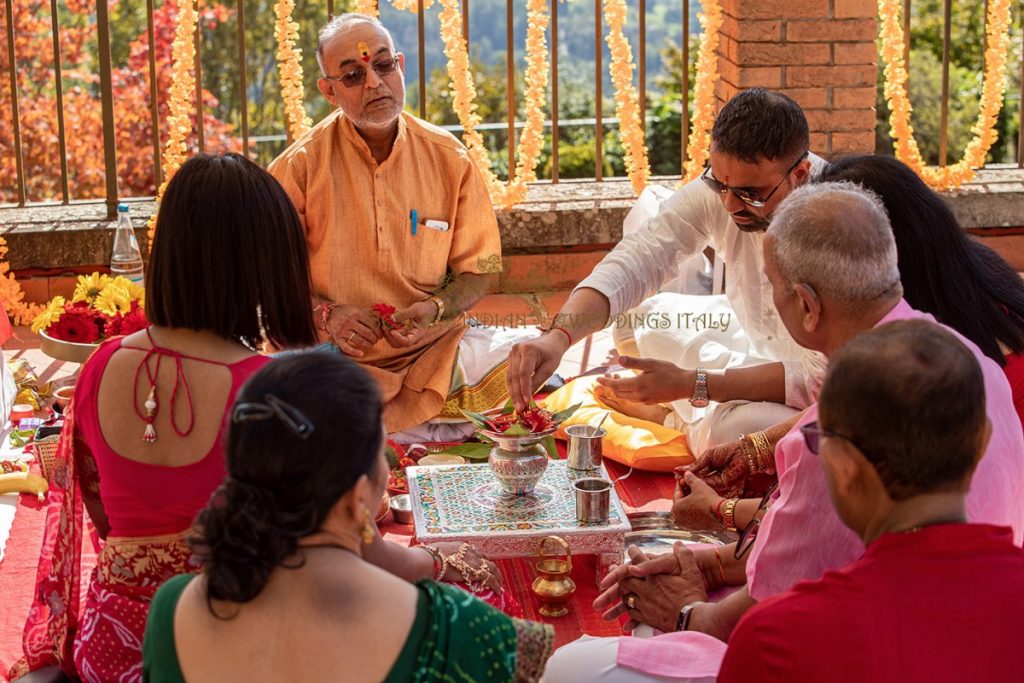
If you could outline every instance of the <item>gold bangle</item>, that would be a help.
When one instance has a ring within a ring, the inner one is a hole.
[[[719,570],[722,586],[725,586],[726,582],[724,566],[719,549],[717,546],[713,549]]]
[[[749,435],[740,435],[739,440],[741,444],[742,451],[748,465],[748,473],[753,474],[757,472],[756,452]]]
[[[738,498],[732,498],[727,500],[723,509],[723,522],[727,531],[737,532],[734,515],[735,508],[739,500]]]
[[[436,325],[442,320],[445,310],[445,306],[443,300],[435,295],[425,299],[428,301],[434,302],[437,307],[437,313],[434,319],[431,323],[431,325]]]
[[[762,473],[774,471],[774,451],[767,436],[763,431],[758,431],[747,436],[754,447],[757,466],[755,472]]]

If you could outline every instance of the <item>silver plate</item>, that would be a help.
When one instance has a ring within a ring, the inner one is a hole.
[[[675,542],[681,542],[687,545],[698,544],[725,545],[736,541],[736,534],[722,531],[690,531],[677,528],[670,512],[640,512],[627,515],[633,531],[625,533],[624,546],[634,545],[644,552],[650,554],[659,554],[670,552]]]

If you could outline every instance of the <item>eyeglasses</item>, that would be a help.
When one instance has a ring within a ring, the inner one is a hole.
[[[732,187],[717,180],[711,173],[710,162],[707,163],[701,178],[708,187],[722,196],[731,191],[739,200],[752,207],[759,208],[764,207],[771,198],[796,167],[808,156],[809,152],[805,151],[789,168],[780,180],[765,197],[759,197],[753,191]]]
[[[800,430],[803,436],[808,449],[813,454],[818,456],[819,452],[821,439],[824,436],[835,438],[839,438],[845,440],[859,449],[857,445],[851,437],[837,432],[821,429],[817,421],[815,421],[802,426]]]
[[[763,496],[753,517],[741,531],[739,535],[734,553],[735,559],[740,560],[752,547],[760,526],[761,521],[773,496],[778,488],[778,482],[775,482]]]
[[[361,86],[365,83],[367,73],[367,69],[360,67],[356,67],[351,70],[338,76],[325,76],[324,79],[336,81],[349,88]],[[396,56],[373,63],[370,68],[380,77],[384,77],[393,73],[398,69],[399,60]]]
[[[304,440],[309,438],[315,430],[313,423],[297,408],[271,394],[266,394],[263,403],[257,402],[240,403],[235,406],[232,412],[232,423],[239,423],[253,421],[260,421],[276,417],[282,421],[297,437]]]

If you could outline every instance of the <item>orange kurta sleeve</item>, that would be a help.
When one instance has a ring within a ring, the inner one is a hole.
[[[448,260],[448,266],[453,274],[474,273],[497,273],[502,271],[500,236],[495,213],[485,184],[480,173],[466,154],[467,166],[462,176],[458,196],[457,221]]]

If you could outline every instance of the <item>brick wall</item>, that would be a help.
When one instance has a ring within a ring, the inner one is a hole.
[[[811,150],[820,154],[874,151],[877,13],[877,0],[721,0],[724,16],[719,45],[719,80],[715,88],[719,106],[741,90],[756,86],[782,91],[799,103],[806,112],[811,133]]]

